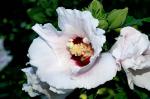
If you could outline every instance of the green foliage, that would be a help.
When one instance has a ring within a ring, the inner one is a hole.
[[[42,9],[32,8],[33,9],[28,9],[27,12],[30,18],[35,21],[39,23],[42,23],[47,21],[46,15],[43,13]]]
[[[31,8],[28,9],[27,12],[29,16],[31,19],[32,20],[38,23],[45,23],[49,21],[49,18],[53,16],[55,12],[58,5],[58,0],[37,0],[37,5],[36,3],[35,7]]]
[[[82,99],[87,99],[87,95],[84,93],[85,94],[81,94],[79,98]]]
[[[150,22],[150,17],[141,19],[137,19],[132,16],[127,16],[125,23],[125,26],[131,26],[135,25],[142,26],[143,24],[143,22]]]
[[[102,3],[97,0],[93,0],[90,4],[88,8],[85,9],[88,10],[89,10],[95,18],[99,20],[99,27],[105,30],[107,30],[107,28],[111,29],[115,29],[122,26],[124,23],[128,12],[128,8],[120,9],[115,9],[108,13],[107,13],[104,11]]]
[[[88,8],[89,11],[93,13],[92,14],[95,18],[100,19],[106,18],[105,17],[105,12],[103,8],[103,5],[101,4],[102,3],[96,0],[93,0],[90,4]]]
[[[142,21],[146,22],[150,22],[150,17],[146,17],[148,18],[143,18]]]
[[[123,8],[125,9],[115,9],[111,11],[108,15],[107,19],[109,24],[109,29],[114,29],[120,27],[122,24],[123,26],[123,22],[124,23],[128,12],[128,8]]]
[[[149,99],[149,96],[145,93],[141,91],[135,90],[135,91],[140,97],[140,99]]]
[[[101,4],[102,3],[97,0],[93,0],[90,4],[88,8],[85,9],[88,10],[89,10],[95,18],[99,20],[99,27],[103,29],[107,29],[108,25],[108,23],[106,19],[106,15],[104,9],[103,10],[103,5]]]

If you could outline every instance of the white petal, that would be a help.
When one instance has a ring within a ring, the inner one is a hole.
[[[112,48],[111,51],[114,57],[118,60],[123,60],[127,58],[131,58],[133,56],[138,56],[140,55],[148,48],[149,44],[148,36],[145,36],[147,35],[141,33],[135,29],[131,27],[126,27],[122,29],[121,30],[121,35],[118,39],[117,41]]]
[[[22,69],[22,71],[26,73],[27,79],[27,84],[24,84],[22,90],[26,91],[24,92],[28,92],[28,94],[32,97],[36,97],[34,96],[40,95],[40,93],[44,94],[50,99],[60,99],[61,96],[63,98],[61,99],[65,99],[65,97],[72,91],[70,90],[65,91],[67,90],[59,90],[55,89],[55,92],[53,92],[54,88],[53,90],[49,90],[49,86],[45,83],[41,82],[40,80],[35,73],[35,72],[32,67],[30,67],[28,68]],[[64,93],[62,95],[62,93],[60,94],[56,94],[62,92]]]
[[[24,92],[28,92],[28,94],[32,97],[36,97],[34,96],[40,95],[35,91],[37,91],[46,95],[48,96],[46,97],[50,97],[50,95],[46,89],[43,89],[41,85],[40,86],[40,82],[37,77],[34,73],[33,68],[31,67],[27,68],[21,70],[26,73],[27,79],[27,84],[24,84],[22,90],[26,91]]]
[[[4,39],[0,39],[0,71],[4,69],[12,59],[12,56],[8,55],[10,53],[4,49],[4,44],[3,43]]]
[[[39,33],[39,36],[43,38],[45,40],[49,41],[53,41],[53,39],[56,39],[60,34],[61,36],[60,32],[59,32],[54,28],[52,24],[48,23],[43,25],[39,24],[35,24],[32,28],[38,35]]]
[[[85,26],[84,26],[86,23],[87,20],[89,24],[90,21],[91,22],[90,29],[94,27],[95,29],[98,25],[98,20],[92,17],[91,13],[88,11],[84,11],[82,12],[78,10],[74,9],[75,10],[66,9],[62,7],[58,7],[60,8],[57,8],[58,18],[58,24],[60,28],[63,32],[63,33],[76,34],[79,36],[84,37],[85,37]]]
[[[4,49],[4,39],[2,38],[0,38],[0,49]]]
[[[1,51],[0,52],[0,71],[4,69],[12,59],[12,56],[8,55],[8,52],[4,50],[3,50]]]
[[[134,89],[134,85],[132,73],[130,72],[126,69],[123,70],[125,70],[128,82],[128,84],[131,90],[132,89],[133,90]]]
[[[128,83],[131,89],[133,89],[133,84],[134,84],[140,87],[145,88],[149,90],[150,90],[150,82],[149,84],[150,80],[149,82],[150,74],[150,60],[149,62],[150,58],[150,55],[141,55],[141,56],[134,58],[134,57],[130,59],[125,59],[127,60],[122,61],[122,66],[126,72],[128,80]]]
[[[136,86],[144,88],[150,91],[150,68],[146,69],[139,70],[133,71],[132,72],[132,76],[133,82]]]
[[[38,38],[34,40],[29,49],[28,55],[30,59],[29,63],[32,65],[37,67],[45,71],[45,72],[56,71],[71,70],[71,72],[77,72],[80,68],[78,65],[77,67],[75,63],[72,59],[71,61],[71,57],[69,51],[64,47],[60,47],[64,45],[54,45],[53,48],[49,47],[47,43],[43,40],[40,38]],[[45,76],[47,76],[46,74]],[[44,76],[44,73],[43,74]]]
[[[150,55],[140,55],[140,56],[129,58],[121,62],[123,67],[123,68],[127,69],[130,68],[134,70],[139,69],[147,68],[150,67]]]
[[[59,68],[58,71],[52,71],[46,72],[43,70],[38,70],[37,72],[41,79],[49,84],[49,85],[54,86],[57,88],[63,89],[67,89],[82,88],[86,88],[88,89],[96,87],[101,84],[105,83],[105,82],[110,80],[115,76],[117,71],[117,67],[115,61],[111,55],[112,54],[105,53],[107,54],[102,54],[101,58],[97,60],[95,64],[92,69],[83,74],[73,75],[71,72],[67,71],[59,71]],[[44,76],[45,75],[50,75],[48,76]],[[44,75],[43,74],[44,72]]]
[[[146,55],[150,55],[150,44],[149,42],[149,47],[147,49],[143,54]]]
[[[93,67],[88,71],[87,72],[76,75],[74,75],[76,76],[72,78],[77,81],[79,88],[81,87],[81,88],[83,87],[87,89],[94,88],[102,84],[103,84],[108,81],[113,79],[113,77],[115,77],[118,68],[115,62],[115,60],[110,53],[105,53],[101,54],[100,58],[99,56],[95,63]]]
[[[51,66],[55,65],[53,66],[59,65],[59,64],[58,60],[56,64],[56,62],[57,58],[55,54],[52,50],[42,39],[38,38],[36,40],[35,38],[29,49],[28,54],[28,55],[30,59],[29,63],[34,66],[39,67],[41,66],[42,67],[46,69],[47,67],[44,66],[49,66],[53,65]]]

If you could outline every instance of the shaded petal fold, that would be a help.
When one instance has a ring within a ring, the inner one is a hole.
[[[118,60],[123,60],[127,58],[131,58],[132,56],[136,56],[135,57],[140,55],[148,48],[149,44],[148,36],[145,36],[147,35],[141,33],[135,29],[131,27],[125,27],[122,29],[121,30],[120,38],[119,36],[118,39],[112,48],[111,51],[114,57]]]

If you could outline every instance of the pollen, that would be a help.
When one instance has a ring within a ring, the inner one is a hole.
[[[80,37],[74,39],[70,39],[67,44],[67,48],[71,55],[72,55],[73,59],[77,60],[75,61],[81,61],[79,62],[83,65],[84,62],[84,66],[86,61],[86,64],[90,62],[90,58],[93,54],[94,52],[92,47],[90,43],[86,41],[85,43],[85,39],[79,38]]]

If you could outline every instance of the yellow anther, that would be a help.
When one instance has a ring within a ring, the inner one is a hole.
[[[85,58],[89,57],[93,55],[93,50],[90,44],[81,43],[79,44],[75,44],[71,41],[69,41],[67,45],[68,48],[71,54],[77,56],[81,56]]]

